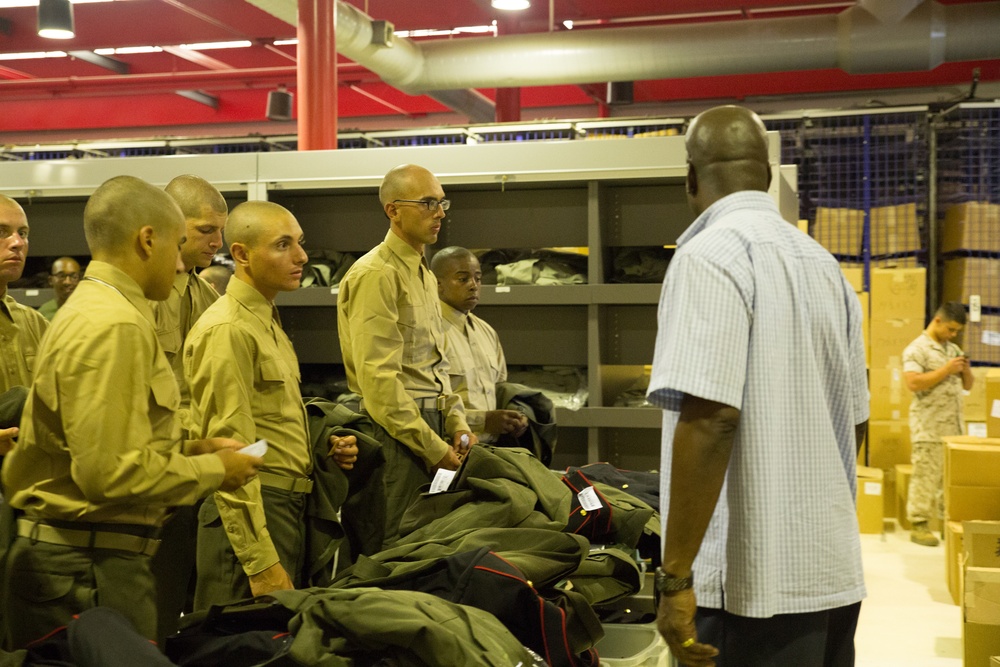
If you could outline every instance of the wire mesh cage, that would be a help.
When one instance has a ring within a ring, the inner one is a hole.
[[[938,242],[942,271],[941,302],[956,301],[965,304],[970,314],[965,336],[965,351],[976,364],[1000,365],[1000,105],[985,103],[964,103],[942,114],[935,120]]]

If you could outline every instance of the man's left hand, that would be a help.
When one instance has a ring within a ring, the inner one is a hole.
[[[357,445],[356,437],[352,435],[348,436],[341,436],[331,435],[329,439],[330,449],[328,455],[333,458],[338,467],[344,470],[351,470],[357,460],[359,451]]]
[[[719,652],[715,647],[698,642],[694,620],[697,604],[693,589],[661,594],[656,621],[658,629],[668,644],[671,654],[676,657],[678,662],[689,667],[714,667],[715,659]]]
[[[5,429],[0,429],[0,456],[6,455],[8,453],[14,448],[19,431],[18,426]]]

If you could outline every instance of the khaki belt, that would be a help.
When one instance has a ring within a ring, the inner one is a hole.
[[[439,395],[430,397],[416,398],[413,399],[419,409],[424,410],[443,412],[445,410],[446,396],[444,395]],[[365,402],[363,398],[359,400],[359,411],[364,409]]]
[[[114,532],[92,529],[59,527],[28,518],[18,518],[17,523],[17,535],[34,541],[72,547],[119,550],[153,557],[159,547],[161,540],[153,537],[144,537],[121,532]]]
[[[313,486],[313,480],[309,478],[294,478],[286,476],[263,472],[262,471],[257,474],[262,486],[273,488],[295,493],[302,493],[306,494],[311,493]]]

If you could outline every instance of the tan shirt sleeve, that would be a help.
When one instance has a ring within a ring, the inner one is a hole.
[[[180,452],[180,432],[173,415],[179,399],[175,379],[166,364],[155,365],[152,378],[145,369],[136,367],[136,359],[155,359],[157,352],[153,341],[134,325],[121,325],[96,336],[90,336],[77,341],[78,348],[63,356],[65,363],[56,376],[61,380],[57,387],[38,386],[37,391],[54,391],[54,405],[60,406],[67,443],[72,459],[72,478],[90,503],[100,504],[126,501],[137,504],[176,505],[191,504],[219,486],[224,476],[224,465],[215,454],[187,457]]]
[[[185,346],[184,369],[191,393],[191,433],[194,438],[228,437],[246,443],[253,443],[257,438],[252,412],[254,380],[254,357],[249,338],[234,325],[211,327],[190,337]],[[278,562],[279,558],[267,529],[259,479],[255,478],[235,492],[216,492],[214,496],[224,528],[236,555],[248,576],[258,573]]]
[[[353,361],[358,384],[368,413],[394,437],[423,459],[429,468],[439,462],[445,455],[450,446],[425,423],[414,400],[408,395],[399,377],[402,371],[404,343],[397,304],[400,298],[400,287],[388,272],[369,270],[358,275],[350,283],[344,313],[351,323],[351,333],[347,351]],[[450,385],[444,389],[448,395],[448,431],[453,432],[450,422],[456,405],[461,416],[461,399],[450,391]],[[460,423],[465,424],[464,415]]]

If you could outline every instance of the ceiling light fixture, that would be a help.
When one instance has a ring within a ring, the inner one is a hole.
[[[496,9],[512,11],[524,10],[530,8],[530,0],[491,0],[491,6]]]
[[[71,39],[75,37],[74,27],[73,10],[70,0],[40,0],[37,13],[38,26],[37,33],[41,37],[53,39]]]

